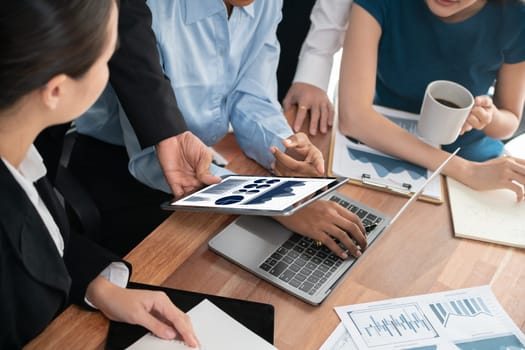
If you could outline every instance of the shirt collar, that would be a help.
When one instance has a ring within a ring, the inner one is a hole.
[[[186,0],[185,3],[186,10],[185,23],[190,24],[198,21],[208,17],[217,13],[221,11],[225,11],[225,5],[223,0]],[[238,9],[244,12],[249,16],[253,18],[255,16],[254,9],[254,3],[251,4]]]
[[[23,178],[30,183],[34,183],[39,179],[45,176],[47,172],[41,156],[38,152],[34,145],[31,145],[28,151],[17,169],[6,160],[1,158],[15,177],[19,178],[19,177]]]
[[[20,173],[28,180],[31,182],[34,182],[46,175],[46,169],[42,158],[36,149],[34,145],[31,145],[25,157],[20,164],[19,169]]]
[[[246,14],[252,18],[256,17],[255,16],[254,6],[254,2],[253,2],[249,5],[245,6],[239,9],[241,10],[246,13]]]
[[[35,147],[32,144],[26,155],[17,169],[3,158],[0,158],[4,163],[16,180],[24,190],[33,203],[37,203],[39,196],[33,184],[39,179],[46,175],[46,169],[42,159]]]

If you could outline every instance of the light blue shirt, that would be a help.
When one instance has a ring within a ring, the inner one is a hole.
[[[275,158],[269,151],[270,145],[285,149],[280,142],[294,133],[284,117],[277,99],[277,88],[276,73],[279,56],[279,46],[276,36],[276,30],[281,17],[282,0],[259,0],[246,7],[235,7],[229,19],[223,0],[149,0],[148,5],[152,13],[154,30],[164,72],[169,78],[176,96],[178,105],[189,129],[207,145],[213,145],[224,137],[231,123],[239,145],[246,155],[268,169]],[[138,180],[151,187],[170,192],[157,159],[154,146],[142,150],[112,88],[108,87],[95,106],[76,122],[78,132],[92,136],[107,142],[126,146],[130,157],[129,170]],[[212,174],[221,175],[217,168],[212,168]]]

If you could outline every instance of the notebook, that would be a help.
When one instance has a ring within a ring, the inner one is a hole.
[[[455,236],[505,245],[521,248],[525,248],[525,228],[523,224],[523,219],[525,216],[525,202],[516,202],[516,194],[510,190],[504,189],[485,191],[476,191],[450,178],[447,178],[450,206]]]
[[[451,178],[447,178],[447,183],[451,213],[455,237],[472,239],[521,248],[525,248],[525,228],[522,221],[525,216],[525,202],[517,202],[515,193],[507,189],[501,189],[486,191],[476,191]],[[506,143],[504,149],[505,154],[525,159],[525,133]]]
[[[226,227],[210,240],[208,244],[211,250],[280,288],[304,301],[313,305],[319,305],[333,290],[344,275],[355,264],[356,260],[350,257],[345,260],[341,259],[324,246],[318,247],[313,240],[288,230],[275,221],[267,217],[251,216],[241,216]],[[322,200],[332,200],[351,211],[361,218],[364,226],[376,225],[375,229],[367,233],[367,239],[369,246],[417,199],[427,184],[434,180],[443,168],[458,150],[455,150],[399,210],[393,218],[335,191],[326,195]]]

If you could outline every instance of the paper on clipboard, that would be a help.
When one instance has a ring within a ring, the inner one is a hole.
[[[331,174],[349,177],[352,183],[368,186],[382,190],[407,196],[420,186],[431,175],[432,171],[406,161],[387,155],[357,141],[349,139],[339,132],[337,127],[334,127],[334,133],[331,146],[330,169]],[[379,106],[374,106],[375,110],[382,114],[401,127],[412,133],[418,135],[416,130],[418,115]],[[440,177],[436,177],[433,181],[426,186],[421,199],[433,202],[443,202],[443,191]]]

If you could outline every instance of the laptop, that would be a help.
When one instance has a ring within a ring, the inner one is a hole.
[[[208,243],[210,249],[218,254],[267,281],[308,303],[314,305],[319,305],[334,289],[343,276],[347,273],[357,260],[350,256],[345,260],[341,259],[324,246],[318,247],[313,239],[297,234],[287,229],[271,218],[259,216],[241,216],[214,236]],[[337,191],[331,192],[319,200],[332,200],[351,211],[360,217],[364,226],[376,227],[366,234],[369,246],[396,221],[399,217],[419,196],[427,184],[433,180],[456,153],[458,148],[433,173],[398,211],[392,218],[381,212],[367,206],[344,195]]]

